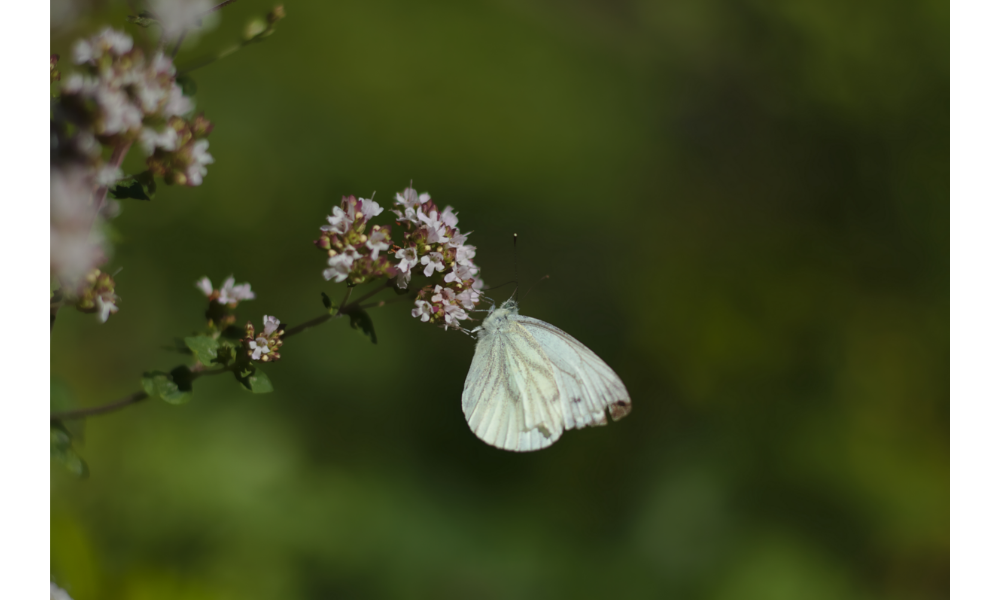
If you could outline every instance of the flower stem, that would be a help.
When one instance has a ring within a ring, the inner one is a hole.
[[[149,398],[148,392],[142,391],[137,391],[113,402],[95,407],[83,408],[56,412],[50,414],[50,421],[69,420],[110,413]],[[202,376],[215,375],[233,371],[230,367],[205,371],[204,365],[197,365],[191,368],[192,373],[191,377],[192,381]]]
[[[120,167],[132,143],[133,142],[124,142],[116,145],[109,160],[109,165],[118,168]],[[105,185],[97,188],[94,195],[95,205],[95,218],[100,212],[104,205],[109,188]]]
[[[116,401],[99,406],[55,412],[50,414],[50,421],[77,419],[110,413],[147,399],[149,395],[144,391],[137,391]],[[350,298],[353,288],[349,288],[336,315],[327,313],[285,330],[282,339],[287,338],[328,321],[341,314],[347,314],[359,308],[368,308],[361,306],[361,302],[390,287],[393,283],[389,281],[384,285],[377,287],[348,305],[347,302]],[[220,374],[233,371],[231,367],[209,370],[204,365],[198,364],[191,368],[192,374],[191,380],[204,376]],[[374,303],[379,306],[384,303]]]
[[[208,10],[203,13],[202,16],[218,11],[230,4],[235,2],[238,0],[226,0]]]
[[[302,332],[313,327],[321,324],[331,319],[333,315],[327,313],[286,330],[282,336],[282,339],[284,339]]]

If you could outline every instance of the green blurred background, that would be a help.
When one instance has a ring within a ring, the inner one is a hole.
[[[634,400],[632,415],[605,428],[569,432],[550,449],[522,456],[488,447],[468,430],[459,403],[474,341],[415,321],[403,303],[374,310],[377,346],[338,320],[288,341],[281,362],[266,369],[277,391],[256,397],[217,377],[197,381],[194,401],[180,408],[153,401],[88,421],[82,451],[92,475],[80,481],[54,465],[51,474],[51,573],[76,599],[575,598],[673,598],[724,600],[945,599],[949,583],[948,3],[941,1],[748,0],[411,2],[406,1],[291,2],[275,36],[195,72],[198,106],[216,124],[209,149],[217,160],[199,188],[162,188],[153,203],[129,202],[114,224],[122,235],[113,261],[122,310],[102,327],[91,315],[63,312],[52,333],[51,369],[88,407],[138,390],[140,373],[180,362],[160,347],[203,326],[204,299],[193,283],[202,276],[250,281],[259,298],[239,307],[242,321],[272,314],[292,325],[322,313],[321,290],[337,298],[343,289],[321,279],[325,257],[310,244],[341,194],[371,195],[384,204],[409,183],[457,209],[489,285],[515,277],[511,233],[519,233],[518,273],[524,286],[550,274],[522,302],[522,311],[571,332],[619,372]],[[225,10],[217,27],[180,53],[181,67],[231,44],[248,20],[273,6],[259,0],[241,0]],[[67,56],[71,41],[108,23],[124,26],[125,4],[100,5],[52,31],[52,50]]]

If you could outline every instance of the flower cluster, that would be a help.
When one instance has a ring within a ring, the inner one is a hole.
[[[457,226],[457,214],[450,205],[440,211],[428,193],[419,194],[411,187],[396,195],[394,211],[399,224],[404,226],[403,242],[394,255],[401,261],[397,266],[397,287],[404,288],[408,286],[414,269],[427,277],[440,277],[440,283],[428,285],[420,290],[412,315],[422,321],[442,324],[446,327],[459,327],[459,321],[469,319],[468,311],[474,309],[480,300],[482,283],[478,276],[479,269],[473,261],[476,251],[474,246],[466,245],[468,234],[461,233]]]
[[[212,284],[208,277],[204,277],[195,284],[198,289],[202,291],[209,300],[209,307],[205,314],[211,328],[223,329],[234,324],[236,317],[231,312],[242,301],[255,299],[255,295],[252,291],[249,283],[236,284],[234,276],[230,276],[224,282],[220,289],[214,289]]]
[[[151,9],[162,29],[165,38],[172,38],[181,35],[197,26],[200,19],[208,14],[214,3],[210,0],[151,0]]]
[[[148,158],[148,166],[169,184],[174,183],[192,186],[200,185],[206,171],[205,165],[214,161],[207,151],[208,142],[203,139],[211,130],[211,124],[201,116],[189,121],[183,117],[193,110],[193,103],[182,91],[176,80],[176,72],[172,60],[160,50],[148,58],[126,34],[107,28],[94,37],[77,41],[73,49],[73,62],[86,68],[86,73],[74,73],[62,81],[60,104],[68,119],[87,135],[92,135],[101,144],[117,148],[125,148],[138,141]]]
[[[352,196],[342,198],[340,206],[335,206],[331,215],[327,217],[328,224],[321,227],[321,237],[313,243],[328,254],[328,268],[323,271],[324,278],[340,283],[346,280],[351,285],[357,285],[377,278],[395,275],[395,270],[384,252],[390,249],[391,227],[375,225],[367,232],[368,221],[384,211],[373,199],[358,199]]]
[[[53,169],[50,174],[50,259],[51,273],[66,291],[76,290],[86,275],[105,261],[105,240],[99,228],[95,227],[95,209],[92,205],[92,195],[95,183],[93,173],[80,165],[63,169]]]
[[[264,329],[259,334],[255,333],[252,323],[248,322],[246,326],[246,335],[243,341],[247,356],[253,361],[272,362],[279,360],[281,356],[278,350],[283,344],[281,337],[284,333],[285,327],[275,317],[264,315]]]
[[[197,186],[201,184],[207,171],[206,165],[215,162],[207,150],[209,144],[205,137],[212,131],[213,125],[200,114],[189,120],[171,116],[162,132],[156,132],[150,129],[144,129],[140,139],[140,143],[149,156],[147,165],[152,173],[163,178],[167,184]]]
[[[209,300],[234,308],[237,306],[240,301],[255,299],[255,295],[252,291],[249,283],[235,284],[235,277],[229,276],[224,282],[221,288],[216,291],[208,277],[204,277],[195,284],[197,288],[203,292]]]
[[[374,225],[368,230],[369,221],[384,211],[374,200],[345,197],[327,218],[328,224],[321,227],[321,237],[313,243],[328,254],[328,264],[322,275],[327,279],[354,285],[380,278],[391,278],[397,290],[407,290],[415,272],[432,281],[418,292],[413,316],[424,321],[455,328],[479,302],[482,284],[478,277],[479,270],[473,261],[476,253],[475,247],[465,244],[468,237],[457,228],[458,216],[450,205],[440,210],[428,194],[419,194],[411,186],[395,196],[396,225],[402,230],[402,242],[397,245],[391,239],[391,226]]]
[[[116,304],[118,298],[114,291],[115,283],[111,275],[94,268],[84,279],[84,284],[78,291],[75,300],[76,307],[81,311],[87,313],[96,313],[100,322],[106,322],[111,313],[118,313],[118,308]]]

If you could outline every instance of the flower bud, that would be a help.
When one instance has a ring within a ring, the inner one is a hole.
[[[285,10],[283,5],[276,5],[272,11],[267,15],[267,21],[273,25],[286,16]]]
[[[262,19],[257,18],[250,21],[247,25],[244,31],[244,40],[249,41],[263,34],[268,28],[268,24]]]

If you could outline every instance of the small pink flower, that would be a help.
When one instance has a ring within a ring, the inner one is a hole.
[[[443,271],[445,267],[442,253],[438,252],[432,252],[421,258],[421,264],[425,265],[424,274],[425,276],[430,277],[432,273],[436,271],[439,272]]]
[[[433,316],[433,312],[431,304],[423,300],[419,300],[415,301],[416,307],[411,311],[411,315],[415,318],[419,318],[422,322],[426,322]]]

